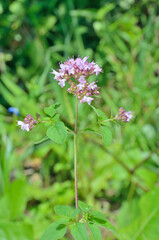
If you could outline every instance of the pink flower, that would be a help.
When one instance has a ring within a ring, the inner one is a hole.
[[[55,74],[54,79],[60,83],[58,83],[62,88],[65,86],[65,82],[68,82],[70,86],[67,91],[75,96],[77,96],[81,103],[82,102],[88,102],[89,105],[92,100],[94,99],[90,96],[99,95],[99,90],[98,92],[99,87],[95,84],[96,82],[89,83],[87,79],[88,79],[88,77],[95,74],[97,75],[103,70],[98,65],[93,62],[95,61],[89,62],[87,62],[88,57],[87,56],[83,58],[83,59],[79,57],[75,59],[71,58],[66,61],[67,62],[61,63],[59,64],[60,68],[58,71],[52,70],[51,74]]]
[[[133,113],[132,115],[132,111],[126,112],[125,108],[124,110],[123,107],[121,107],[118,111],[117,115],[115,116],[115,120],[116,119],[120,120],[124,122],[129,122],[133,117],[134,119]]]
[[[27,124],[21,121],[17,121],[17,126],[20,126],[22,131],[23,130],[24,130],[28,132],[30,131],[29,124]]]
[[[86,83],[85,77],[82,75],[81,75],[78,80],[80,83]]]
[[[59,85],[63,88],[65,85],[65,81],[67,80],[63,79],[60,79],[58,85]]]
[[[94,66],[94,71],[96,74],[97,75],[102,71],[102,67],[101,69],[97,64]]]
[[[94,90],[98,87],[97,86],[94,81],[93,83],[92,81],[92,83],[88,85],[88,89],[89,88],[93,90]]]
[[[82,101],[83,103],[86,102],[90,105],[92,100],[94,100],[94,98],[89,97],[85,96],[80,100],[80,104]]]
[[[81,83],[77,85],[78,89],[81,90],[84,88],[85,84],[83,83]]]
[[[38,122],[29,114],[24,118],[24,121],[17,121],[17,126],[20,126],[22,130],[30,131],[35,125],[37,125]]]

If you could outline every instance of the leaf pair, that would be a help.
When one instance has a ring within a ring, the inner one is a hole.
[[[91,211],[92,207],[80,201],[78,201],[79,205],[79,208],[75,210],[68,206],[63,205],[55,206],[55,210],[56,214],[61,216],[63,218],[62,219],[51,224],[46,230],[42,236],[40,240],[55,240],[60,239],[65,235],[67,227],[71,228],[71,233],[75,240],[89,240],[88,231],[87,232],[88,228],[91,235],[91,239],[96,240],[101,240],[101,232],[99,227],[102,227],[112,232],[118,237],[118,235],[115,228],[101,212],[97,211]],[[83,217],[77,222],[76,220],[76,216],[82,212]]]

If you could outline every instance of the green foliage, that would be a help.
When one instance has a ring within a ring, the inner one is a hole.
[[[100,127],[103,140],[106,145],[106,146],[110,146],[110,145],[112,141],[112,133],[110,129],[111,128],[109,128],[105,126],[102,126]]]
[[[45,108],[44,111],[45,113],[51,117],[53,117],[56,113],[56,109],[61,105],[57,103],[56,103],[50,106]]]
[[[15,0],[0,2],[0,109],[0,213],[1,217],[0,230],[0,239],[34,240],[39,239],[48,225],[57,219],[52,207],[59,204],[72,206],[74,202],[73,169],[73,142],[70,132],[64,145],[54,143],[45,135],[47,128],[51,127],[57,122],[62,121],[71,130],[74,126],[74,98],[67,93],[65,88],[61,89],[50,74],[51,68],[58,69],[58,62],[66,60],[70,56],[88,56],[100,65],[102,65],[103,73],[98,76],[101,98],[96,98],[93,103],[94,109],[101,109],[103,115],[97,110],[96,114],[85,104],[79,104],[78,129],[87,129],[84,134],[79,134],[79,144],[78,149],[79,157],[78,164],[79,198],[85,200],[99,210],[118,227],[122,239],[133,240],[158,239],[158,212],[156,202],[158,198],[157,191],[159,171],[158,142],[159,125],[158,80],[159,76],[158,65],[159,59],[158,36],[159,21],[158,12],[159,4],[157,0],[145,1],[122,0],[116,1],[54,1],[37,1]],[[103,145],[99,130],[94,126],[97,118],[99,124],[105,130],[112,127],[105,121],[110,116],[114,116],[121,105],[127,110],[133,110],[136,116],[133,123],[114,127],[113,134],[113,143],[108,147]],[[16,126],[16,120],[21,120],[28,112],[34,116],[38,112],[44,121],[43,109],[54,104],[57,100],[61,105],[60,112],[61,121],[57,112],[54,116],[48,114],[44,128],[37,128],[28,134],[20,131]],[[17,107],[21,113],[19,117],[9,114],[7,110],[10,106]],[[109,234],[102,229],[102,239],[113,240],[117,238],[113,235]],[[72,217],[74,221],[80,210],[72,211]],[[71,239],[67,233],[63,239]],[[90,238],[97,235],[90,230],[92,234]]]
[[[54,125],[49,127],[46,133],[49,138],[55,142],[59,144],[63,144],[65,142],[67,135],[67,133],[64,123],[59,121],[60,122],[55,122],[55,124]]]
[[[101,240],[102,238],[100,229],[93,223],[87,223],[87,225],[91,233],[92,239],[95,240]]]
[[[54,209],[56,214],[62,216],[71,217],[71,207],[67,206],[58,205],[60,206],[55,206]]]
[[[89,239],[87,234],[87,230],[85,225],[86,224],[82,223],[78,222],[80,223],[75,223],[75,224],[71,229],[71,233],[73,236],[75,240],[87,240]]]
[[[59,220],[59,221],[52,223],[46,230],[40,239],[41,240],[55,240],[60,239],[65,235],[66,231],[66,227],[65,223],[67,223],[67,220]]]
[[[119,217],[119,229],[121,236],[123,240],[128,239],[134,240],[147,239],[151,238],[155,240],[159,239],[158,238],[159,232],[158,228],[159,214],[158,198],[159,196],[159,189],[156,189],[144,195],[141,199],[136,201],[136,205],[134,210],[133,204],[133,200],[129,203],[123,203]],[[139,210],[137,211],[133,211],[137,209]],[[129,211],[129,215],[128,217],[128,213]]]
[[[0,221],[0,239],[3,240],[12,240],[16,239],[19,240],[32,240],[33,238],[33,228],[32,228],[31,224],[24,223],[22,222],[18,223],[18,222],[15,223],[7,221],[1,220]]]
[[[90,233],[91,239],[98,240],[102,239],[101,238],[101,232],[99,227],[102,227],[107,229],[113,232],[118,238],[118,236],[117,232],[115,228],[105,217],[101,212],[97,211],[91,211],[92,207],[80,201],[78,201],[79,205],[79,208],[75,210],[71,209],[71,207],[64,205],[59,205],[54,207],[55,211],[57,215],[61,216],[61,219],[51,224],[45,231],[40,240],[44,240],[44,239],[48,240],[51,239],[53,240],[60,239],[64,236],[66,232],[66,228],[70,229],[71,227],[71,233],[75,240],[83,240],[83,239],[87,240],[90,238],[89,237],[86,226],[87,226],[90,231]],[[76,216],[76,218],[75,219],[72,217]]]
[[[83,212],[90,212],[90,211],[92,208],[92,206],[90,206],[84,203],[79,200],[78,202],[79,206]]]

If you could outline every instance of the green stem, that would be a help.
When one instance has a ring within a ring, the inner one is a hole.
[[[75,122],[74,137],[74,168],[75,184],[75,204],[77,210],[78,207],[78,189],[77,174],[77,128],[78,112],[78,99],[76,96],[76,113]]]
[[[103,120],[103,122],[113,121],[117,119],[115,117],[111,119]]]

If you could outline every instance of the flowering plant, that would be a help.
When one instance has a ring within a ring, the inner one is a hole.
[[[71,230],[71,233],[75,240],[88,240],[87,228],[89,229],[91,234],[95,240],[101,240],[100,226],[113,232],[118,239],[118,234],[115,228],[101,212],[97,211],[92,211],[92,207],[78,200],[77,168],[77,138],[79,133],[78,124],[78,104],[87,103],[90,105],[97,115],[97,123],[100,129],[100,133],[95,132],[94,130],[90,129],[91,132],[100,135],[107,146],[111,145],[112,137],[112,133],[107,122],[113,121],[114,122],[128,122],[134,117],[131,111],[127,112],[122,106],[113,118],[107,119],[105,113],[91,105],[91,103],[94,99],[95,96],[99,95],[99,88],[96,81],[90,83],[88,79],[92,75],[97,75],[103,70],[96,63],[87,61],[88,57],[80,58],[79,57],[75,59],[70,57],[66,62],[58,64],[60,67],[58,71],[52,70],[54,78],[62,88],[66,86],[66,82],[69,86],[67,91],[76,97],[75,124],[74,130],[68,128],[60,119],[60,117],[57,111],[59,104],[57,103],[45,108],[44,111],[47,117],[41,118],[37,114],[36,121],[29,113],[23,121],[17,121],[17,125],[23,130],[28,132],[38,125],[38,124],[47,123],[48,128],[46,132],[47,137],[58,144],[63,144],[67,137],[67,133],[73,134],[74,138],[74,166],[75,188],[75,209],[65,205],[59,206],[55,206],[55,213],[61,216],[60,220],[53,223],[46,229],[40,240],[54,240],[61,239],[65,234],[67,228]]]

